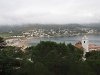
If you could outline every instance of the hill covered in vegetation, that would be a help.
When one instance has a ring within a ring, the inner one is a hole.
[[[57,43],[49,41],[43,42],[45,41],[41,41],[38,45],[29,47],[22,51],[21,48],[9,46],[0,46],[0,75],[32,75],[100,75],[100,53],[99,51],[95,51],[87,53],[86,56],[87,60],[85,61],[82,60],[83,52],[82,50],[78,49],[72,45],[70,44],[66,45],[63,43]],[[0,43],[4,42],[2,38]]]

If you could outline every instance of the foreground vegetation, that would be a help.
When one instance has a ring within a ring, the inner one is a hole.
[[[21,48],[14,47],[10,46],[5,46],[7,45],[0,46],[0,75],[100,75],[100,52],[98,51],[93,51],[86,54],[86,56],[87,60],[85,61],[82,60],[83,52],[82,50],[76,48],[72,45],[70,44],[66,45],[63,43],[59,43],[59,44],[54,42],[46,41],[47,42],[41,41],[38,45],[29,47],[30,48],[26,48],[25,51],[22,51]],[[4,41],[1,37],[0,39],[0,43],[3,43]]]

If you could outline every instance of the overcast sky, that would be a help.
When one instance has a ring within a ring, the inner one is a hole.
[[[31,23],[51,23],[49,24],[54,23],[52,24],[56,23],[60,24],[73,23],[91,23],[100,22],[100,0],[0,0],[0,24],[14,24]]]

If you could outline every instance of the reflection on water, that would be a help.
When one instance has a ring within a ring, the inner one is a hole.
[[[35,45],[39,43],[41,41],[53,41],[59,43],[61,43],[59,42],[67,44],[70,43],[75,44],[76,42],[81,41],[81,40],[83,36],[81,34],[80,36],[76,36],[66,37],[59,37],[45,38],[34,38],[30,40],[29,41],[29,45]],[[100,45],[100,35],[87,35],[88,38],[90,43],[93,43],[97,45]]]

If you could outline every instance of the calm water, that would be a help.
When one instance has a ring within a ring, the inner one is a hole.
[[[35,45],[39,43],[41,41],[53,41],[58,43],[62,42],[61,43],[65,42],[65,44],[71,43],[74,44],[79,41],[81,41],[81,40],[83,36],[73,36],[69,37],[59,37],[45,38],[34,38],[30,40],[29,41],[29,45]],[[97,45],[100,45],[100,35],[87,35],[88,38],[90,43],[93,43]]]

